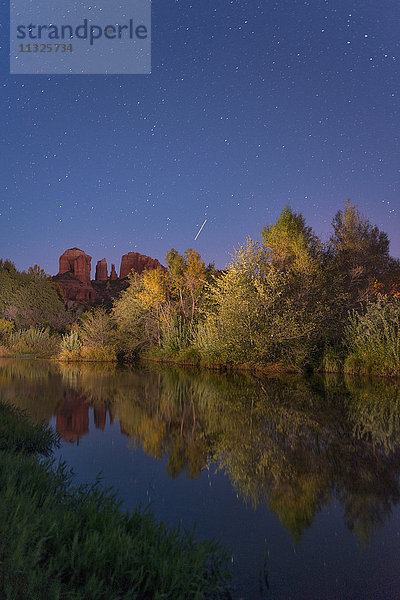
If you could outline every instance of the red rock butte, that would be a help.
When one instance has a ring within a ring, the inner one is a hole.
[[[81,282],[89,284],[91,279],[91,256],[88,255],[83,251],[75,247],[67,250],[60,256],[59,263],[59,275],[66,273],[71,273],[75,278],[80,280]]]
[[[95,278],[96,281],[107,281],[108,277],[107,263],[105,258],[101,259],[103,260],[97,262]]]
[[[120,275],[120,279],[127,277],[132,271],[140,274],[146,270],[150,270],[159,268],[164,269],[157,259],[152,259],[151,257],[143,255],[139,253],[134,252],[130,252],[122,256],[121,262]]]
[[[76,304],[86,305],[101,302],[111,305],[113,298],[117,297],[121,291],[129,285],[128,276],[132,271],[141,274],[144,270],[165,269],[158,260],[135,252],[130,252],[122,256],[121,262],[120,277],[118,278],[114,263],[111,267],[110,275],[108,275],[108,267],[105,257],[96,263],[95,280],[91,282],[91,257],[82,250],[76,247],[66,250],[59,258],[59,273],[52,278],[62,291],[67,303],[71,307]]]
[[[115,264],[111,264],[111,268],[110,279],[112,281],[114,281],[118,279],[118,276],[115,269]]]

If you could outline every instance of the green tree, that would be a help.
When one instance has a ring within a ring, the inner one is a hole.
[[[185,290],[185,276],[186,264],[184,256],[181,255],[172,247],[166,255],[166,261],[171,278],[171,290],[179,301],[180,308],[185,319],[187,316],[187,311],[184,300]]]
[[[39,265],[35,264],[33,267],[29,267],[28,270],[28,274],[31,278],[42,279],[46,279],[49,277],[48,276],[45,272]]]
[[[183,318],[194,321],[197,316],[204,288],[207,278],[207,272],[205,264],[200,255],[195,250],[190,248],[185,251],[183,255],[179,254],[173,247],[166,255],[166,260],[171,280],[171,289],[174,298],[179,305]]]
[[[202,293],[206,280],[206,269],[204,261],[201,258],[200,254],[190,248],[184,252],[186,266],[185,271],[185,283],[191,302],[191,320],[193,321],[195,317],[196,311],[198,308]]]
[[[302,217],[286,207],[275,224],[264,228],[262,234],[264,244],[259,244],[249,239],[245,245],[236,250],[231,263],[225,273],[209,286],[208,315],[199,329],[198,343],[201,351],[206,354],[210,352],[224,360],[243,361],[246,356],[246,362],[275,361],[281,360],[295,368],[303,368],[313,361],[333,320],[332,308],[334,301],[328,294],[328,271],[322,245]]]
[[[378,227],[372,226],[368,219],[360,214],[357,207],[347,200],[343,211],[339,210],[332,221],[333,233],[330,239],[329,248],[335,267],[336,273],[342,282],[343,289],[347,295],[347,304],[348,308],[356,307],[361,303],[371,298],[373,294],[373,284],[376,280],[383,281],[392,274],[394,269],[399,269],[398,264],[389,255],[389,240],[386,233],[379,231]]]
[[[59,318],[65,311],[64,304],[57,289],[48,277],[38,277],[34,274],[28,283],[20,287],[11,300],[11,307],[15,307],[15,319],[17,326],[23,327],[30,326],[42,326],[48,324],[57,328],[59,322]]]
[[[16,292],[21,287],[20,275],[11,261],[0,259],[0,316],[5,317],[8,311],[12,301]]]
[[[282,270],[291,269],[300,272],[308,272],[315,269],[315,263],[318,259],[321,253],[321,243],[315,235],[310,227],[306,226],[304,217],[300,214],[293,212],[289,206],[286,206],[275,224],[270,226],[265,226],[261,233],[270,260],[273,265]]]
[[[55,328],[63,327],[68,321],[63,301],[56,287],[52,282],[50,277],[37,265],[29,268],[28,272],[19,272],[11,261],[0,260],[0,316],[14,321],[17,327],[31,327],[49,325]]]
[[[149,270],[140,275],[134,274],[129,277],[130,282],[129,286],[114,303],[113,313],[120,330],[127,338],[131,338],[131,342],[134,347],[161,345],[161,326],[171,326],[173,321],[175,308],[171,298],[171,282],[169,274],[161,269]]]

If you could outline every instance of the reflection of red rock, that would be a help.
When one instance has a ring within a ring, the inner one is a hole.
[[[64,441],[74,443],[79,443],[80,438],[89,433],[89,405],[85,397],[70,389],[64,392],[63,402],[56,414],[56,431]],[[95,428],[104,431],[107,419],[107,411],[110,415],[110,424],[113,423],[114,416],[108,406],[93,406],[93,417]]]
[[[66,273],[70,273],[77,279],[87,284],[90,284],[91,266],[91,257],[81,250],[77,248],[73,248],[65,251],[61,256],[59,260],[59,275]]]
[[[95,280],[98,281],[107,281],[108,277],[107,270],[107,263],[105,258],[101,259],[103,260],[97,262],[96,269]]]
[[[56,417],[56,430],[63,440],[69,442],[79,442],[79,439],[89,432],[89,407],[84,398],[71,390],[64,392],[64,397],[62,405],[58,411]]]
[[[107,408],[104,406],[94,406],[93,410],[94,414],[94,422],[96,429],[100,429],[100,430],[104,431],[106,423],[107,412]]]
[[[127,254],[123,255],[121,260],[120,277],[122,279],[128,276],[131,271],[133,271],[139,274],[145,270],[149,270],[159,268],[163,268],[157,259],[152,259],[151,257],[143,255],[134,252],[130,252]]]
[[[113,281],[118,279],[118,276],[115,269],[115,264],[111,264],[111,267],[110,280]]]

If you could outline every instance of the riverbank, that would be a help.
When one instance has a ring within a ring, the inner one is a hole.
[[[281,362],[267,364],[255,363],[248,363],[236,364],[228,363],[197,360],[191,360],[186,357],[181,358],[177,357],[158,356],[153,353],[140,355],[140,361],[145,362],[170,365],[186,367],[195,367],[208,370],[222,372],[233,372],[252,373],[271,377],[275,376],[293,374],[297,375],[301,374],[301,370],[290,367]]]
[[[400,365],[388,371],[375,369],[369,365],[365,366],[362,361],[356,362],[352,356],[347,365],[338,359],[327,361],[323,360],[321,365],[314,369],[310,368],[303,369],[288,365],[282,361],[271,363],[242,363],[238,364],[216,361],[209,361],[201,360],[199,356],[193,353],[180,355],[173,357],[151,351],[137,355],[134,360],[117,360],[117,358],[110,358],[97,352],[84,356],[77,354],[66,357],[58,354],[39,354],[33,353],[15,354],[10,352],[0,354],[1,358],[9,359],[44,360],[68,364],[104,364],[115,365],[132,364],[138,362],[161,364],[192,368],[196,368],[223,373],[227,372],[238,373],[251,373],[258,376],[275,377],[292,375],[297,376],[301,375],[324,374],[342,375],[363,378],[367,377],[400,380]]]
[[[157,523],[151,515],[137,510],[131,514],[124,512],[120,503],[112,492],[103,490],[99,485],[73,485],[71,474],[65,464],[54,465],[49,457],[58,440],[50,429],[42,425],[32,425],[25,416],[6,405],[0,403],[0,513],[2,517],[0,527],[0,581],[5,600],[19,598],[93,600],[165,598],[224,598],[227,590],[224,554],[214,545],[207,542],[197,543],[191,535],[169,527],[164,523]]]

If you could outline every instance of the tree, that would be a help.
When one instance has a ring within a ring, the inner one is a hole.
[[[293,269],[297,271],[305,271],[313,269],[315,261],[321,253],[321,244],[310,227],[306,226],[304,217],[300,214],[293,212],[289,206],[286,206],[275,224],[270,226],[265,226],[261,233],[270,260],[273,265],[283,270],[289,269]]]
[[[20,287],[11,300],[11,306],[15,307],[16,311],[15,319],[17,326],[39,326],[48,325],[56,326],[59,321],[59,315],[65,312],[64,302],[62,301],[58,291],[51,281],[48,277],[38,277],[34,274],[28,283]]]
[[[317,316],[311,314],[310,305],[299,301],[298,293],[292,273],[288,270],[279,269],[270,260],[268,251],[258,243],[248,239],[246,244],[237,249],[227,270],[208,287],[208,308],[205,322],[199,328],[198,343],[200,352],[211,355],[220,360],[238,362],[272,362],[278,360],[284,355],[286,359],[300,341],[303,345],[312,336],[316,326]],[[315,313],[321,308],[317,306],[314,310]]]
[[[48,279],[48,275],[45,272],[39,265],[35,264],[33,267],[29,267],[28,270],[28,274],[31,278],[42,279]]]
[[[129,277],[130,285],[114,303],[113,313],[120,329],[134,340],[137,346],[146,345],[161,344],[161,328],[172,324],[175,309],[171,299],[171,282],[169,274],[161,269],[154,269],[138,275],[134,273]]]
[[[187,311],[184,300],[185,286],[185,276],[186,264],[184,256],[181,255],[172,247],[166,255],[166,260],[171,278],[171,289],[174,295],[179,300],[180,308],[185,319],[187,316]]]
[[[347,200],[344,211],[338,211],[333,220],[333,233],[330,239],[329,248],[335,267],[336,272],[342,281],[343,289],[348,295],[347,307],[352,308],[368,300],[373,294],[373,285],[376,280],[384,281],[398,266],[389,253],[389,241],[386,233],[379,231],[378,227],[372,226],[368,219],[359,213],[358,208]]]
[[[263,245],[248,239],[245,245],[237,249],[227,270],[209,286],[208,314],[204,324],[200,326],[198,343],[201,353],[210,352],[223,360],[254,362],[264,361],[271,362],[282,360],[295,369],[310,366],[323,345],[325,337],[335,329],[339,296],[332,294],[334,287],[326,254],[320,241],[306,224],[303,216],[286,207],[275,224],[264,228],[262,232]]]
[[[204,261],[201,258],[200,254],[190,248],[184,252],[186,266],[185,271],[185,281],[186,287],[191,299],[191,320],[193,321],[195,317],[195,312],[198,307],[202,292],[206,279],[206,269]]]
[[[341,278],[332,259],[332,253],[325,248],[311,228],[307,226],[304,217],[300,214],[293,212],[289,207],[285,207],[277,221],[274,225],[265,227],[261,233],[269,260],[278,270],[287,274],[288,278],[285,292],[287,300],[286,312],[289,307],[293,315],[297,314],[291,321],[308,330],[303,339],[308,345],[321,346],[324,340],[329,337],[335,339],[341,335],[343,325],[346,319],[348,307],[345,298],[345,291],[341,282]]]
[[[171,280],[171,290],[174,298],[179,304],[184,319],[189,319],[194,322],[196,315],[202,295],[207,276],[205,263],[201,258],[200,254],[193,249],[189,248],[181,255],[173,248],[166,254],[166,260]]]
[[[29,268],[28,272],[19,272],[11,261],[0,260],[0,317],[14,321],[17,327],[24,327],[50,325],[56,328],[65,323],[65,309],[64,304],[56,287],[52,282],[50,277],[37,265]]]
[[[156,325],[149,317],[148,311],[144,310],[139,300],[139,296],[142,289],[142,278],[135,274],[129,276],[130,283],[129,286],[114,302],[112,313],[117,324],[119,335],[125,340],[126,344],[130,349],[135,351],[140,348],[149,344],[156,343],[157,339]]]

